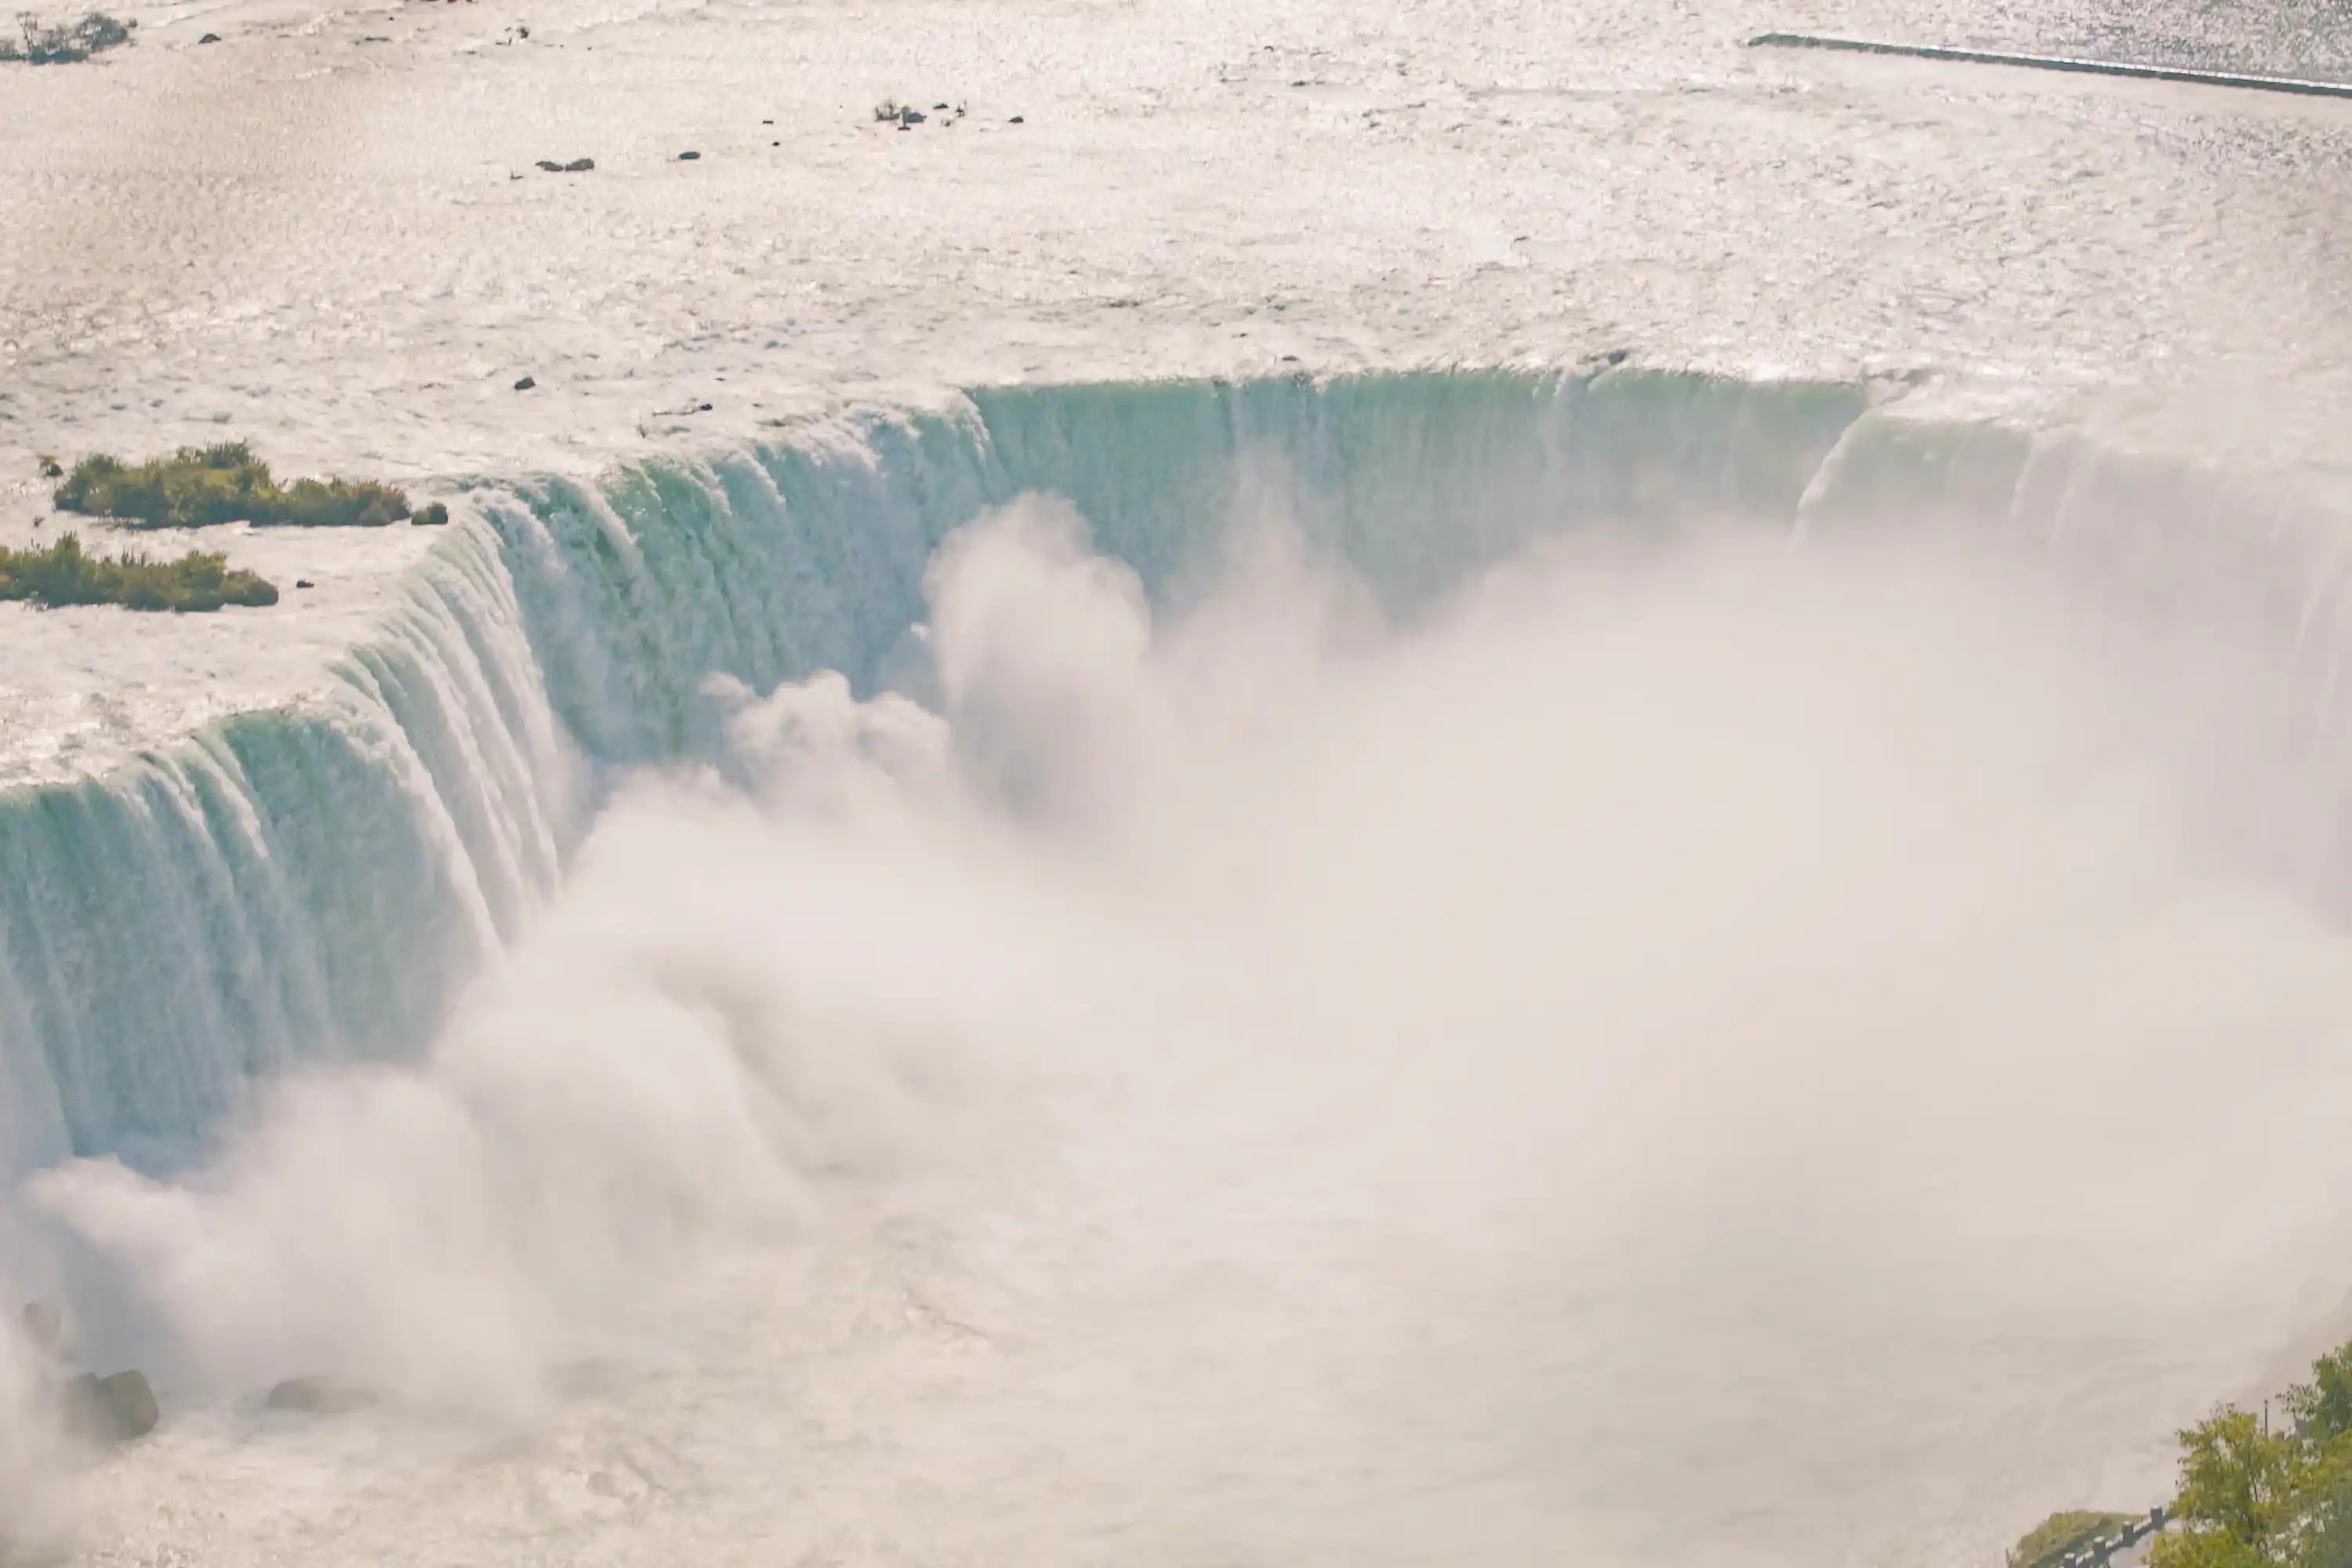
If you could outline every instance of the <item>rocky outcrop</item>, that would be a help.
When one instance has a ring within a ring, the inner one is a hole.
[[[160,1408],[147,1378],[135,1369],[103,1377],[88,1373],[72,1379],[64,1389],[64,1415],[68,1431],[89,1442],[110,1445],[136,1440],[152,1431],[160,1419]]]

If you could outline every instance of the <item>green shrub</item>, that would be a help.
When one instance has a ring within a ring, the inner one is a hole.
[[[2077,1510],[2053,1514],[2028,1532],[2008,1554],[2009,1568],[2052,1568],[2073,1552],[2097,1537],[2113,1534],[2137,1517],[2126,1514]]]
[[[77,535],[68,532],[47,550],[15,550],[0,545],[0,600],[24,600],[47,606],[116,604],[138,611],[212,612],[226,605],[267,606],[279,598],[276,587],[251,572],[228,570],[225,554],[193,551],[173,561],[154,560],[139,552],[110,560],[86,553]]]
[[[375,481],[353,484],[344,480],[299,479],[285,495],[280,515],[273,519],[255,518],[256,522],[276,521],[297,526],[385,526],[411,515],[405,493]]]
[[[119,519],[144,527],[194,527],[243,520],[257,526],[383,526],[410,516],[406,494],[381,482],[305,479],[283,489],[245,442],[182,448],[171,457],[132,466],[103,454],[80,460],[53,492],[54,504],[62,511]]]
[[[91,12],[71,24],[44,25],[32,14],[19,16],[21,42],[0,37],[0,61],[37,64],[76,63],[89,59],[92,55],[128,42],[135,24],[123,22],[105,14]]]

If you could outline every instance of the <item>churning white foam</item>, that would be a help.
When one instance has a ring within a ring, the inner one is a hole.
[[[558,903],[467,1000],[422,1068],[316,1071],[283,1084],[204,1168],[171,1184],[84,1163],[35,1179],[23,1247],[100,1336],[151,1358],[181,1415],[148,1448],[114,1461],[80,1528],[94,1553],[169,1546],[186,1561],[480,1561],[984,1563],[1966,1563],[2059,1504],[2145,1505],[2167,1479],[2167,1430],[2259,1375],[2345,1291],[2352,971],[2344,940],[2264,874],[2320,828],[2298,805],[2326,794],[2275,741],[2259,657],[2101,615],[1948,544],[1853,540],[1569,542],[1522,557],[1405,626],[1265,526],[1189,609],[1160,613],[1062,505],[1028,500],[954,535],[929,574],[922,670],[868,701],[831,675],[736,701],[723,764],[641,776],[602,817]],[[253,1415],[249,1391],[299,1372],[369,1384],[394,1403],[332,1435]]]

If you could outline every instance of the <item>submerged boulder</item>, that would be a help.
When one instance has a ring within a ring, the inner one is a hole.
[[[75,1378],[65,1386],[64,1412],[68,1429],[87,1441],[102,1444],[124,1443],[142,1437],[153,1430],[160,1419],[159,1406],[148,1380],[137,1370],[130,1370],[104,1377],[88,1373]]]

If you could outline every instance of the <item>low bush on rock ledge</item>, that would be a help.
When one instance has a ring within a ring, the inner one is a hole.
[[[278,603],[278,588],[252,572],[228,569],[225,554],[193,551],[173,561],[154,560],[135,552],[112,560],[86,554],[77,536],[68,532],[46,551],[16,550],[0,546],[0,601],[23,600],[47,606],[113,604],[138,611],[214,612],[226,605],[266,606]]]
[[[39,65],[84,62],[95,54],[128,42],[135,25],[101,13],[91,12],[74,23],[46,25],[30,14],[19,16],[19,39],[0,36],[0,61]]]
[[[2007,1556],[2008,1568],[2056,1568],[2085,1544],[2100,1538],[2116,1534],[2122,1527],[2133,1523],[2138,1516],[2121,1513],[2081,1510],[2053,1514],[2021,1540]]]
[[[405,493],[378,482],[303,479],[283,488],[245,442],[182,448],[170,457],[131,466],[103,453],[82,459],[54,490],[53,502],[61,511],[118,519],[144,528],[194,527],[244,521],[257,526],[382,527],[411,515]]]

